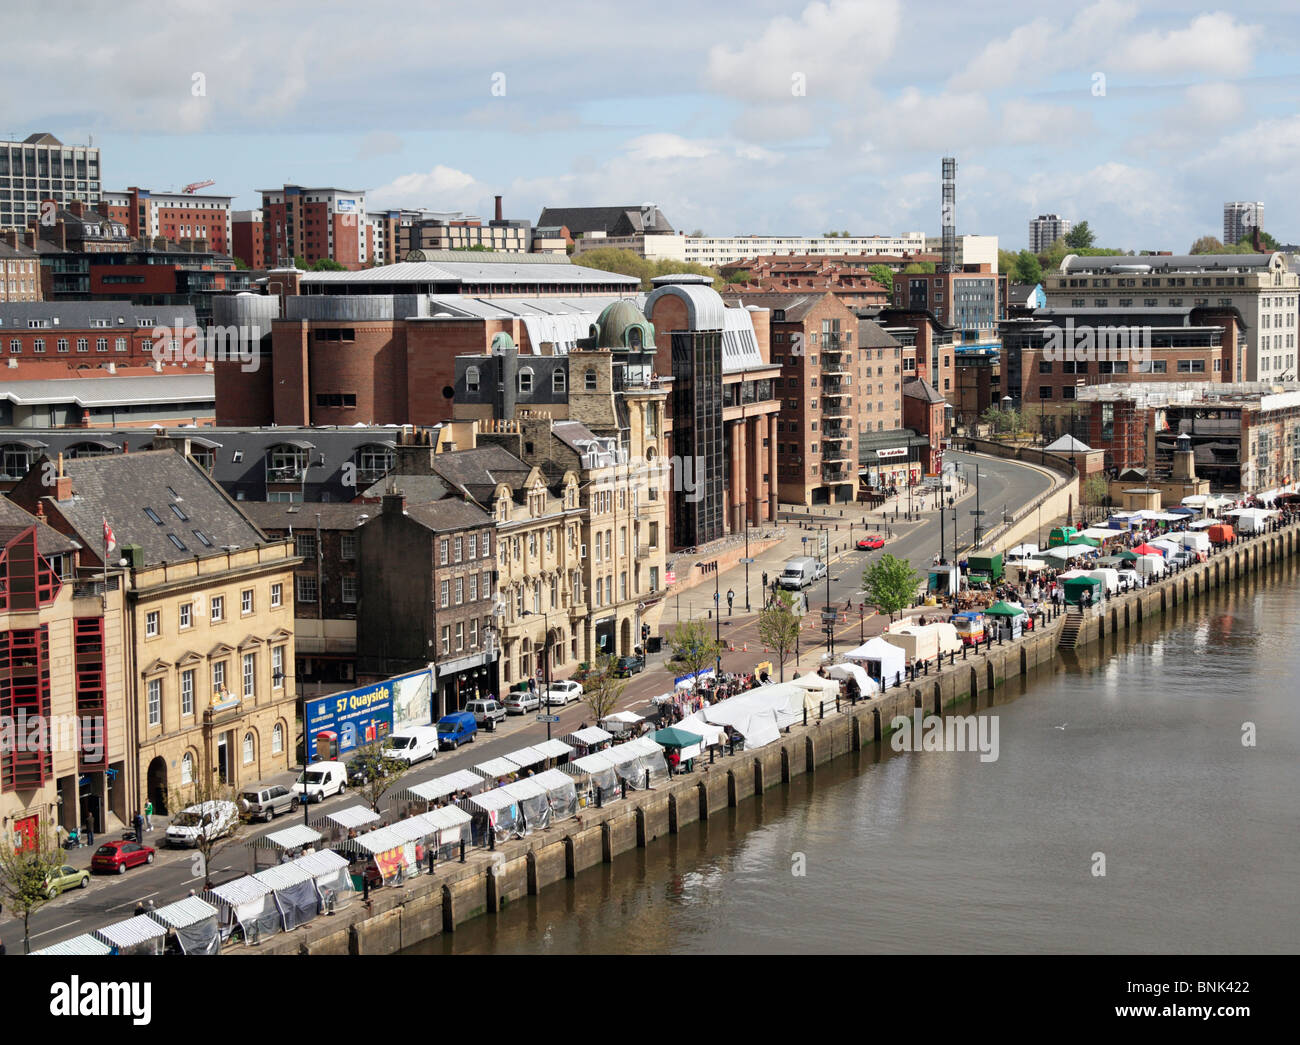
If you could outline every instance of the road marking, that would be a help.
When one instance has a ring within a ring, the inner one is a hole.
[[[139,903],[151,897],[159,895],[158,890],[141,897],[134,901],[130,901],[105,909],[108,911],[116,910],[123,907],[128,906],[132,903]]]
[[[40,933],[32,934],[32,939],[38,938],[41,936],[56,932],[74,925],[78,924],[79,920],[75,920],[73,921],[48,930],[46,930]]]

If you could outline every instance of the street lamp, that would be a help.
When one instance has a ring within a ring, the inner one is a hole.
[[[544,634],[542,654],[543,668],[542,707],[548,710],[545,715],[548,741],[552,740],[552,725],[548,699],[551,686],[551,654],[552,642],[549,627],[549,611],[545,611],[540,614],[543,616]],[[534,611],[524,610],[522,616],[533,616],[538,615]]]

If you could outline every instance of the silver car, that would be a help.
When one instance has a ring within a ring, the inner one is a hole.
[[[518,690],[509,694],[504,701],[504,706],[507,714],[523,714],[531,710],[538,710],[541,706],[540,698],[533,692],[526,690]]]

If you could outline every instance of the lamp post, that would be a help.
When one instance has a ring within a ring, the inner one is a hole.
[[[542,658],[543,685],[541,689],[541,708],[549,709],[548,697],[551,686],[551,653],[552,643],[549,628],[549,611],[542,611],[544,631]],[[549,711],[544,716],[547,720],[547,741],[552,740],[552,726]],[[536,612],[525,610],[523,616],[536,616]]]
[[[720,639],[720,593],[719,584],[720,580],[716,560],[713,564],[713,571],[715,575],[715,585],[714,602],[716,660],[715,677],[721,677],[721,653],[722,649]]]
[[[749,584],[749,567],[751,561],[749,547],[749,526],[747,518],[745,522],[745,599],[746,613],[751,612]]]

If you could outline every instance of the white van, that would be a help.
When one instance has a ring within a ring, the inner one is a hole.
[[[171,821],[165,833],[165,841],[169,847],[197,848],[202,839],[215,840],[229,835],[239,822],[239,811],[234,802],[223,800],[210,800],[181,810]]]
[[[786,564],[778,582],[781,587],[787,589],[800,589],[808,587],[817,580],[824,578],[826,571],[826,566],[811,556],[803,556],[791,559]]]
[[[414,765],[426,759],[433,758],[438,750],[437,730],[432,727],[413,727],[389,737],[381,752],[382,756],[403,761],[409,766]]]
[[[308,765],[291,789],[306,802],[319,802],[330,796],[344,793],[347,783],[347,775],[345,763],[338,761],[327,761]]]

